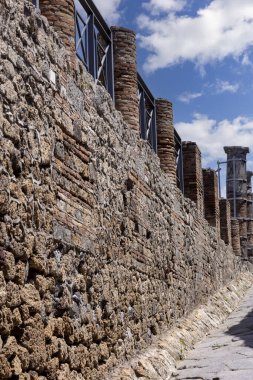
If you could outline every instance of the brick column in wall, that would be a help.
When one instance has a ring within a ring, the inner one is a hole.
[[[57,32],[60,37],[65,44],[71,54],[73,60],[75,56],[75,28],[74,5],[74,0],[40,0],[39,5],[40,3],[40,8],[41,12],[48,20],[50,25],[52,25]]]
[[[177,181],[176,176],[176,168],[175,145],[174,131],[173,120],[173,108],[172,103],[165,99],[156,99],[156,109],[157,131],[157,149],[161,167],[166,174],[171,177],[175,185]]]
[[[204,217],[204,198],[203,179],[201,157],[201,153],[196,143],[194,142],[183,142],[183,156],[184,178],[184,192],[185,196],[189,198],[196,203],[197,208],[199,212],[199,215]]]
[[[217,229],[218,235],[220,235],[220,215],[219,204],[218,183],[218,179],[215,170],[209,169],[203,169],[204,196],[204,203],[205,217],[209,224]]]
[[[237,256],[241,256],[241,250],[240,239],[239,224],[238,220],[234,218],[231,218],[231,229],[232,245],[234,253]]]
[[[121,112],[126,123],[139,134],[140,127],[139,124],[139,110],[138,87],[137,71],[136,52],[136,34],[131,30],[120,27],[112,27],[113,48],[114,62],[114,71],[115,93],[115,104],[117,109]]]
[[[252,186],[252,180],[253,172],[251,171],[247,171],[247,216],[249,219],[253,219],[253,203]]]
[[[248,246],[247,249],[248,257],[252,259],[253,257],[253,220],[251,219],[248,220],[247,233],[247,242]]]
[[[251,171],[247,171],[247,241],[248,247],[247,249],[248,257],[252,259],[253,257],[253,204],[252,185],[252,180],[253,172]]]
[[[230,204],[228,200],[226,199],[220,199],[219,203],[220,211],[220,222],[221,238],[226,244],[230,245],[232,244],[231,231],[231,215]]]

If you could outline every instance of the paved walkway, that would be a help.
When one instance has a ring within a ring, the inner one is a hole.
[[[180,363],[178,371],[172,379],[181,380],[191,379],[198,380],[253,380],[253,288],[251,288],[237,310],[233,312],[222,326],[217,330],[213,332],[201,342],[197,344],[194,350],[190,352],[185,360]]]

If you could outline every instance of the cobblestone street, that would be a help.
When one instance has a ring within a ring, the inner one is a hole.
[[[173,378],[179,380],[193,379],[198,380],[253,380],[253,288],[251,288],[239,307],[233,312],[222,326],[213,332],[201,342],[197,344],[194,350],[190,352],[186,359],[179,364],[178,371]]]

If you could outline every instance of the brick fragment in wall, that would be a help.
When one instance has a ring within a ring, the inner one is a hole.
[[[231,245],[232,241],[231,232],[231,215],[230,204],[228,200],[226,199],[220,199],[219,203],[220,213],[220,223],[221,239],[227,244]]]
[[[231,226],[232,244],[233,250],[235,255],[237,256],[241,256],[241,250],[240,237],[239,222],[237,219],[233,218],[231,218]]]
[[[157,131],[157,147],[158,155],[160,159],[161,167],[165,173],[169,175],[176,184],[176,168],[175,145],[174,131],[173,116],[173,108],[172,103],[164,99],[156,99],[156,109]]]
[[[104,379],[111,370],[127,358],[133,357],[137,351],[149,346],[163,330],[175,325],[180,317],[184,316],[216,290],[230,281],[244,266],[223,241],[219,241],[216,233],[199,213],[192,201],[184,197],[172,181],[160,168],[159,159],[145,142],[122,121],[122,117],[115,109],[109,94],[99,85],[95,86],[90,76],[78,66],[69,68],[66,64],[67,51],[53,30],[28,1],[20,0],[13,2],[0,0],[0,19],[10,21],[0,24],[0,65],[1,69],[0,102],[0,286],[0,377],[27,379]],[[49,67],[59,76],[59,86],[55,86],[47,77]],[[37,40],[31,36],[31,26],[38,24]]]
[[[183,156],[184,178],[184,184],[185,196],[189,198],[195,202],[200,215],[204,217],[204,196],[203,179],[201,159],[201,153],[196,143],[192,142],[183,142]]]
[[[219,204],[218,183],[218,179],[215,170],[209,169],[203,169],[204,196],[204,201],[205,217],[208,222],[212,226],[216,228],[218,233],[220,232],[220,215]]]
[[[139,123],[139,110],[138,87],[137,71],[136,50],[136,34],[131,30],[120,27],[112,27],[113,48],[114,64],[114,76],[115,98],[115,105],[117,110],[120,110],[126,123],[139,135],[140,126]]]

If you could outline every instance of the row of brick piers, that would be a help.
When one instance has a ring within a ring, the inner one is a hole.
[[[225,152],[227,155],[226,198],[220,198],[219,193],[217,171],[210,169],[202,169],[201,158],[201,153],[196,143],[192,142],[183,142],[185,192],[185,196],[193,200],[196,204],[200,216],[204,216],[211,226],[215,227],[220,236],[226,244],[232,245],[236,255],[249,259],[253,257],[253,209],[251,180],[253,172],[247,171],[246,166],[247,161],[246,157],[249,152],[247,147],[236,146],[224,147]]]
[[[215,170],[209,169],[202,169],[201,152],[195,142],[183,142],[184,190],[184,195],[196,203],[199,215],[204,217],[210,225],[216,228],[217,232],[226,244],[232,245],[235,254],[247,258],[253,256],[253,212],[251,178],[253,173],[246,170],[246,156],[249,151],[246,147],[224,147],[227,154],[227,199],[220,199],[219,195],[217,174]],[[113,46],[115,106],[122,114],[126,123],[139,135],[140,131],[138,85],[136,50],[136,34],[131,30],[120,27],[111,27]],[[156,99],[157,152],[160,159],[161,169],[177,184],[175,144],[173,120],[173,110],[172,103],[166,99]],[[75,52],[75,29],[74,0],[40,0],[40,9],[42,14],[46,16],[49,22],[59,34],[68,49],[72,63],[76,61]]]

